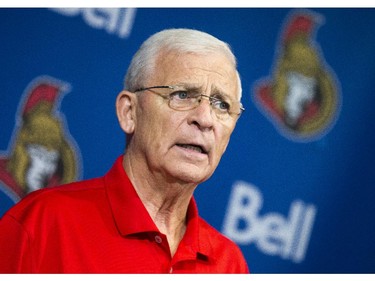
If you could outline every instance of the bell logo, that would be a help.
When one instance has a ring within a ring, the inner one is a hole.
[[[259,213],[263,203],[262,195],[255,186],[244,182],[236,182],[233,187],[223,225],[223,233],[237,243],[241,245],[247,245],[253,243],[264,253],[270,255],[277,255],[285,259],[289,259],[297,263],[302,262],[305,256],[316,213],[315,206],[306,204],[300,200],[296,200],[292,202],[288,216],[286,217],[278,213],[269,213],[261,216]]]
[[[49,8],[53,11],[65,16],[73,17],[78,15],[82,15],[84,22],[91,27],[97,29],[105,30],[107,33],[116,35],[120,38],[128,38],[130,35],[133,27],[133,23],[135,18],[136,12],[136,8],[125,8],[127,9],[119,8]]]

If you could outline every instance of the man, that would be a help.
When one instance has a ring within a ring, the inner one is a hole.
[[[238,247],[199,217],[193,196],[196,186],[211,176],[228,144],[230,136],[243,109],[240,102],[241,94],[240,80],[236,68],[236,61],[227,44],[203,32],[185,29],[173,29],[160,32],[149,38],[135,55],[128,70],[125,80],[125,89],[117,96],[116,107],[119,124],[127,136],[126,151],[104,177],[34,192],[4,215],[0,223],[0,272],[70,272],[167,273],[248,273],[247,265]]]

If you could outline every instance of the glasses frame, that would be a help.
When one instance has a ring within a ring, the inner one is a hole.
[[[178,86],[166,85],[162,85],[164,86],[153,86],[149,87],[139,88],[132,92],[134,93],[151,90],[154,89],[174,89]],[[239,105],[240,111],[239,113],[232,113],[228,112],[229,116],[234,115],[240,116],[245,110],[245,109],[239,101]],[[207,98],[210,102],[210,106],[214,100],[219,100],[215,98],[204,94],[201,94],[198,96]],[[150,91],[164,98],[169,100],[170,103],[171,100],[169,96],[165,96],[156,92]],[[200,105],[198,104],[197,106],[190,109],[188,109],[185,111],[191,110]],[[178,111],[180,111],[179,110],[172,107],[171,108]],[[169,103],[167,104],[170,106]]]

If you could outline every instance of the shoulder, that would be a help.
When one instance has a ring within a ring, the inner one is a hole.
[[[104,192],[104,183],[102,178],[96,178],[94,179],[86,180],[62,185],[60,186],[44,188],[30,193],[5,213],[17,220],[24,220],[28,217],[39,216],[47,212],[52,214],[53,210],[64,212],[65,210],[73,208],[80,205],[84,201],[91,197],[96,197],[100,193]]]
[[[200,217],[200,228],[199,230],[201,242],[199,243],[204,243],[206,248],[208,247],[210,250],[210,255],[213,256],[216,261],[218,268],[219,272],[236,273],[250,273],[245,259],[239,246],[227,237],[221,233]]]
[[[221,233],[212,226],[205,221],[204,219],[200,218],[200,236],[205,238],[208,242],[209,240],[210,245],[213,250],[226,248],[227,251],[236,253],[242,255],[240,249],[237,244],[236,244],[230,239]]]

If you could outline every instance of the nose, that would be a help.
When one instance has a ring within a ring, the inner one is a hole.
[[[214,123],[213,114],[214,114],[212,110],[211,103],[209,96],[205,95],[201,95],[200,99],[199,104],[194,110],[192,110],[188,120],[189,124],[191,124],[195,125],[201,130],[208,130],[212,129]]]

